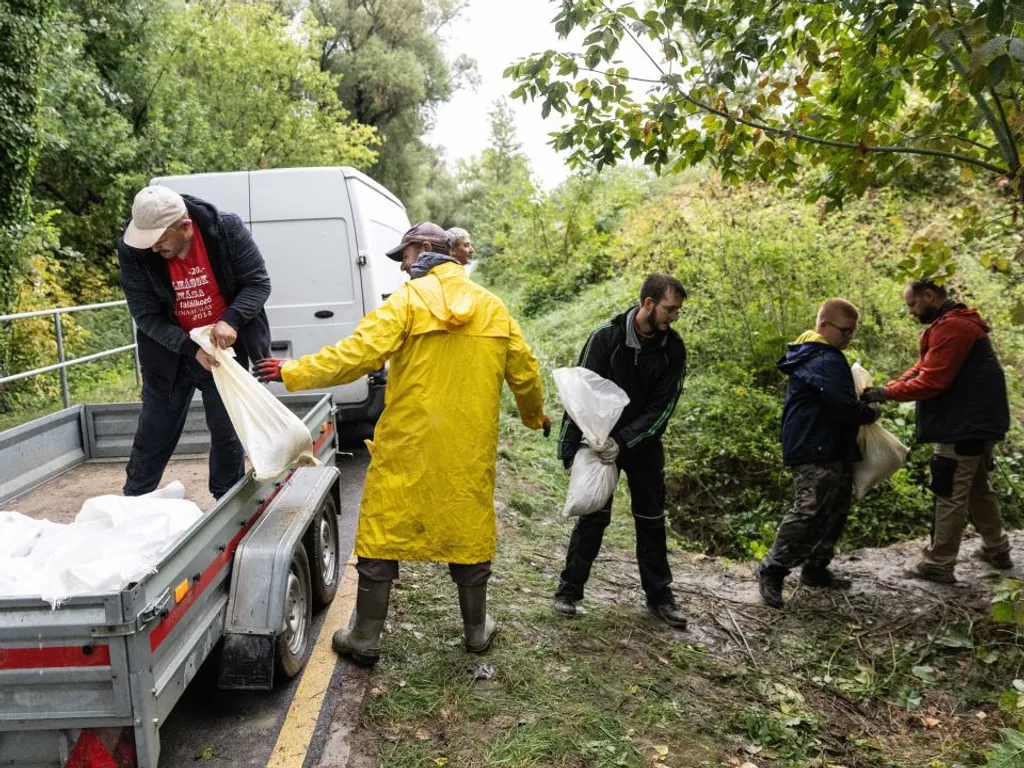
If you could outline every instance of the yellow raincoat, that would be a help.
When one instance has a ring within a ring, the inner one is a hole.
[[[320,388],[349,383],[391,361],[384,410],[375,429],[374,448],[365,481],[355,547],[357,555],[368,558],[434,561],[471,564],[492,560],[496,549],[496,527],[493,498],[502,382],[507,380],[516,398],[523,425],[536,430],[543,425],[542,387],[538,363],[502,300],[467,279],[463,266],[445,262],[423,277],[403,284],[377,309],[364,317],[350,338],[281,366],[282,379],[288,390]]]

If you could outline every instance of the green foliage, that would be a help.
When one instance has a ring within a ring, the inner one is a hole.
[[[52,55],[47,58],[41,108],[43,141],[33,194],[39,209],[56,209],[69,279],[78,300],[107,298],[116,285],[117,271],[113,247],[134,193],[154,175],[286,166],[348,164],[365,167],[373,162],[376,138],[371,128],[353,122],[337,98],[338,77],[321,71],[317,51],[326,31],[307,16],[296,21],[260,2],[199,2],[182,5],[166,0],[104,4],[80,0],[66,3],[51,29]]]
[[[834,210],[880,183],[924,178],[932,185],[950,169],[997,176],[1007,194],[987,214],[993,220],[1015,211],[1024,194],[1024,177],[1020,158],[1024,129],[1020,95],[1024,69],[1024,6],[1020,2],[959,0],[942,3],[846,1],[828,3],[764,0],[710,0],[697,4],[658,0],[648,3],[577,0],[563,3],[553,21],[560,37],[583,35],[583,46],[574,52],[542,51],[513,64],[504,73],[516,83],[512,96],[540,103],[544,117],[553,111],[568,118],[550,142],[575,166],[600,168],[630,160],[672,172],[710,161],[727,183],[760,180],[784,189],[806,178],[808,199],[826,198],[825,210]],[[903,267],[906,275],[946,278],[951,256],[939,242],[922,241]],[[646,56],[647,71],[629,70],[620,62],[620,48],[638,46]]]
[[[319,38],[318,58],[322,68],[341,77],[337,95],[358,122],[375,127],[383,140],[369,173],[405,201],[413,221],[425,217],[433,179],[430,171],[440,159],[437,151],[424,144],[421,137],[429,127],[432,110],[448,99],[461,83],[475,79],[475,64],[463,55],[447,57],[440,34],[466,6],[461,0],[377,0],[355,3],[344,0],[313,0],[308,7],[328,33]]]
[[[677,326],[689,350],[689,370],[684,393],[666,434],[668,509],[674,528],[693,545],[708,552],[746,558],[763,556],[792,497],[791,480],[782,463],[779,435],[786,380],[774,367],[786,344],[812,326],[819,303],[832,295],[846,296],[861,309],[860,327],[847,354],[850,363],[858,359],[881,383],[903,372],[916,360],[919,326],[908,315],[902,301],[897,264],[923,230],[946,232],[959,268],[948,284],[990,319],[1016,407],[1022,404],[1020,386],[1012,372],[1024,357],[1024,335],[1010,324],[1015,304],[1000,282],[953,232],[950,211],[983,204],[989,193],[966,189],[926,198],[900,189],[877,190],[830,215],[805,202],[799,188],[786,195],[760,185],[729,188],[710,176],[690,183],[653,182],[641,176],[613,174],[575,178],[537,204],[557,232],[573,209],[565,204],[584,183],[599,190],[582,209],[588,215],[585,241],[599,246],[579,249],[566,267],[583,272],[600,252],[611,266],[603,273],[573,285],[541,248],[519,249],[515,238],[482,261],[482,277],[510,292],[516,310],[527,317],[525,330],[546,366],[573,365],[584,339],[597,324],[628,307],[644,274],[662,270],[678,276],[691,293]],[[924,534],[930,521],[933,501],[927,488],[930,447],[915,446],[905,468],[854,506],[843,546],[881,545]],[[1021,435],[1015,430],[1002,452],[994,479],[1009,523],[1019,521],[1015,485],[1024,461],[1019,449]],[[906,444],[913,444],[913,405],[887,404],[883,424]],[[614,212],[609,233],[593,225],[606,209]],[[640,187],[627,195],[616,187],[629,184]],[[1013,242],[1014,233],[1008,232],[995,245]],[[494,232],[483,218],[479,233]]]
[[[986,764],[986,768],[1020,768],[1024,763],[1024,730],[1003,728],[999,731],[1003,738],[1003,742],[994,750]]]
[[[11,197],[0,207],[11,219],[0,227],[0,307],[15,312],[118,298],[115,244],[136,191],[154,175],[287,166],[348,164],[366,168],[375,161],[378,138],[372,127],[354,121],[339,99],[340,76],[320,68],[320,53],[329,30],[308,14],[296,15],[262,2],[203,0],[183,4],[177,0],[62,0],[48,18],[48,4],[6,4],[0,12],[0,40],[4,51],[0,74],[0,117],[31,131],[0,130],[3,141],[20,142],[2,150],[17,162],[3,165],[1,184],[23,189],[36,156],[29,207]],[[17,372],[56,362],[51,319],[0,323],[0,371]],[[86,316],[67,318],[65,332],[70,357],[100,349],[88,347],[118,336],[108,347],[130,342],[124,312],[113,325],[97,315],[92,329]],[[0,396],[0,410],[39,407],[59,393],[56,374],[9,385]],[[90,391],[103,380],[118,381],[132,368],[122,359],[70,369],[71,386]]]
[[[37,119],[42,63],[47,47],[41,44],[55,3],[50,0],[21,0],[5,3],[0,9],[0,50],[3,54],[0,64],[0,155],[3,159],[0,169],[0,314],[8,309],[12,300],[18,271],[22,264],[16,256],[23,250],[19,242],[26,224],[27,203],[39,142]]]
[[[801,160],[825,166],[829,173],[811,192],[838,206],[849,193],[862,194],[881,177],[905,169],[910,154],[930,156],[1007,175],[1019,193],[1020,108],[1015,96],[1024,63],[1024,39],[1013,36],[1024,12],[1019,2],[954,0],[945,4],[879,3],[862,0],[828,3],[717,0],[685,5],[664,0],[648,3],[642,13],[633,2],[574,1],[564,3],[553,21],[560,36],[584,33],[583,49],[576,53],[545,52],[523,59],[505,72],[518,83],[514,96],[542,101],[542,113],[568,114],[571,122],[554,135],[554,147],[570,151],[571,162],[610,165],[628,156],[655,167],[684,168],[710,157],[728,181],[764,179],[794,180]],[[636,42],[647,53],[654,76],[637,78],[616,59],[622,45]]]

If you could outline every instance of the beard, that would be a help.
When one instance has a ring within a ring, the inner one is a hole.
[[[924,308],[918,318],[919,322],[926,325],[930,324],[935,320],[939,313],[940,308],[928,306]]]

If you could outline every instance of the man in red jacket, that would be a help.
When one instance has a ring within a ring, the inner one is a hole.
[[[911,313],[922,323],[929,325],[920,338],[920,360],[888,386],[868,389],[861,397],[865,402],[917,402],[916,441],[936,444],[931,464],[931,488],[937,500],[930,545],[924,548],[921,561],[906,572],[908,576],[941,583],[955,583],[954,570],[964,527],[970,518],[983,541],[977,557],[998,569],[1013,568],[1008,537],[1003,528],[997,498],[988,477],[995,443],[1004,438],[1009,426],[1009,410],[1004,373],[988,336],[989,328],[976,311],[950,299],[945,288],[930,281],[915,281],[905,288],[904,299]]]

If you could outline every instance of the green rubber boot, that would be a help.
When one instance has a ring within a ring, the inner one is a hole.
[[[458,587],[460,608],[464,624],[465,644],[467,652],[481,654],[489,650],[494,636],[497,630],[497,623],[486,613],[487,595],[487,583],[480,585]]]
[[[337,631],[332,637],[332,648],[343,658],[348,659],[363,667],[373,667],[378,662],[380,655],[380,640],[388,609],[391,585],[391,581],[372,581],[360,576],[355,612],[355,621],[351,629]]]

